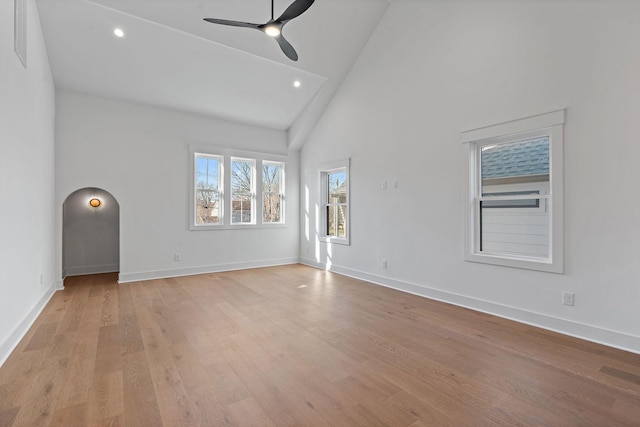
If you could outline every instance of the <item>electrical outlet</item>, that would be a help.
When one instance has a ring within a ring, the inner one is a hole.
[[[562,295],[562,301],[563,305],[572,306],[574,306],[575,300],[575,294],[570,292],[563,292]]]
[[[174,261],[181,261],[181,254],[175,254],[174,257]]]
[[[387,190],[387,181],[381,181],[380,187],[381,185],[381,190]]]
[[[387,260],[381,260],[381,268],[383,269],[387,269]]]
[[[399,187],[399,181],[396,179],[393,184],[394,189],[398,189]]]

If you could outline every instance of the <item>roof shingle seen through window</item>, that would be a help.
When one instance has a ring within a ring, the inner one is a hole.
[[[538,138],[525,140],[512,143],[497,145],[483,150],[481,159],[482,171],[482,179],[498,178],[522,176],[549,174],[549,138],[546,136]]]

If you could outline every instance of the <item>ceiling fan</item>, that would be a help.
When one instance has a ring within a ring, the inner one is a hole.
[[[297,53],[293,47],[282,35],[282,30],[285,24],[291,20],[299,16],[303,13],[313,4],[315,0],[295,0],[284,12],[279,18],[274,19],[274,0],[271,0],[271,19],[264,24],[257,24],[245,22],[208,18],[203,19],[211,23],[240,27],[252,28],[262,31],[275,39],[286,56],[293,61],[297,61],[298,57]]]

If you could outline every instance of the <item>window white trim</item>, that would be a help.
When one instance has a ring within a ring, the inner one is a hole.
[[[320,192],[321,204],[320,215],[321,233],[318,239],[323,242],[340,244],[345,245],[350,245],[350,223],[351,219],[350,206],[351,193],[350,186],[350,158],[324,163],[319,166],[320,186]],[[326,234],[327,215],[325,207],[328,200],[328,175],[339,170],[344,170],[346,174],[346,206],[345,237],[330,236]]]
[[[285,191],[284,181],[285,177],[284,173],[288,157],[284,155],[238,150],[218,147],[188,144],[189,160],[189,229],[193,231],[266,228],[286,228],[283,203],[281,217],[283,222],[275,223],[263,223],[262,218],[262,180],[261,171],[263,162],[280,163],[283,171],[281,192]],[[220,189],[221,193],[221,206],[222,222],[215,224],[196,224],[195,218],[196,212],[195,198],[196,172],[196,156],[219,158],[222,169]],[[252,223],[231,223],[232,206],[231,201],[231,158],[242,160],[249,160],[254,162],[253,186],[253,210]],[[283,193],[283,201],[285,196]]]
[[[565,109],[499,124],[465,131],[460,134],[463,145],[463,237],[464,259],[468,261],[558,273],[562,273],[564,268],[563,226],[563,127],[565,120]],[[479,202],[481,198],[480,165],[479,154],[482,146],[519,140],[542,135],[549,135],[549,152],[550,190],[548,195],[540,195],[539,198],[548,202],[549,214],[549,253],[547,258],[485,253],[479,250]]]

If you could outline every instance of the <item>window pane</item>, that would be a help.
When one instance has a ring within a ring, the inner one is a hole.
[[[272,193],[263,193],[263,223],[281,223],[281,195]]]
[[[253,191],[253,175],[254,163],[250,160],[232,160],[231,165],[231,193],[232,215],[232,223],[253,223],[253,211],[252,207]]]
[[[282,207],[281,181],[282,177],[282,163],[270,163],[264,162],[263,165],[262,178],[263,190],[263,223],[278,223],[282,222],[282,217],[281,213]]]
[[[337,215],[337,236],[340,237],[346,237],[346,231],[347,215],[346,206],[338,206]]]
[[[542,199],[536,199],[540,206],[538,209],[518,208],[511,209],[507,208],[499,209],[484,206],[484,202],[480,202],[480,250],[486,253],[549,258],[549,212],[546,208],[548,200]]]
[[[327,207],[327,235],[335,237],[346,237],[346,230],[347,216],[346,205],[331,205]]]
[[[481,147],[481,167],[482,195],[495,192],[495,185],[510,185],[543,182],[549,182],[549,137],[545,136],[502,144]],[[528,189],[526,185],[513,189],[523,195]],[[510,191],[510,189],[503,189],[503,191]]]
[[[341,172],[328,173],[328,193],[329,197],[328,204],[342,203],[346,203],[347,199],[346,175],[346,171],[339,171]]]
[[[220,163],[218,158],[204,157],[196,157],[196,186],[195,190],[196,216],[196,224],[216,224],[221,222],[220,209],[219,179]]]

